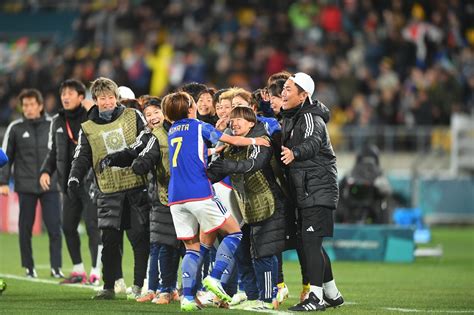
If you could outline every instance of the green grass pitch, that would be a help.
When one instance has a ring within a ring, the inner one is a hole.
[[[444,228],[432,229],[433,241],[426,246],[442,245],[445,254],[440,258],[418,258],[413,264],[391,264],[360,262],[333,262],[333,268],[338,286],[347,303],[338,309],[328,309],[329,314],[400,314],[404,313],[445,314],[474,314],[474,227]],[[0,297],[0,313],[9,314],[70,314],[179,313],[179,304],[161,306],[127,301],[125,296],[119,296],[115,301],[92,301],[91,296],[95,293],[91,289],[62,286],[52,283],[31,282],[24,279],[24,271],[21,267],[17,235],[0,234],[0,277],[7,281],[8,288]],[[47,236],[41,235],[33,239],[34,254],[39,280],[54,281],[49,275],[49,260]],[[284,266],[286,282],[290,290],[290,299],[283,303],[280,311],[288,313],[287,308],[297,302],[301,288],[299,268],[296,262],[285,262]],[[131,285],[133,264],[130,245],[125,241],[125,256],[123,262],[126,284]],[[72,265],[63,244],[63,272],[68,273]],[[206,309],[200,313],[251,313],[237,310]],[[82,248],[85,255],[84,262],[89,270],[90,265],[85,236],[83,236]]]

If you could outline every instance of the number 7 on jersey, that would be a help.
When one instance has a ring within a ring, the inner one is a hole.
[[[180,151],[182,145],[183,137],[178,137],[171,139],[171,144],[173,147],[176,143],[177,145],[173,155],[172,162],[172,167],[177,167],[177,161],[178,155]]]

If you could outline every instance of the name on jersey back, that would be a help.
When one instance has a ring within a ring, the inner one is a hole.
[[[189,124],[182,124],[184,125],[179,125],[171,127],[169,131],[169,133],[170,135],[176,132],[183,131],[189,131]]]

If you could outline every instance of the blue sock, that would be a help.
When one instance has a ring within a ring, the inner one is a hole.
[[[209,253],[210,253],[211,246],[206,245],[201,243],[200,246],[201,263],[200,270],[203,278],[207,276],[210,268],[210,257]]]
[[[195,295],[196,294],[198,290],[202,290],[202,279],[207,276],[208,271],[209,267],[209,252],[210,248],[208,245],[200,243],[200,258],[198,262],[198,267],[196,277],[196,283],[195,287],[193,291],[193,295]]]
[[[240,242],[242,238],[242,232],[238,232],[236,233],[230,234],[225,237],[218,248],[216,255],[216,259],[214,267],[211,273],[211,277],[215,278],[220,280],[223,273],[225,272],[230,273],[230,271],[226,270],[228,266],[233,264],[234,258],[234,254],[239,246]]]
[[[193,292],[195,292],[196,278],[200,257],[201,257],[199,252],[192,250],[186,250],[186,253],[183,259],[182,264],[182,278],[183,292],[183,296],[189,300],[193,300],[194,296]]]

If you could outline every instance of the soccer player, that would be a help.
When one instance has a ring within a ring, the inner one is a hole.
[[[220,159],[213,162],[209,172],[211,180],[218,180],[223,176],[230,175],[232,183],[236,190],[245,224],[242,228],[243,238],[238,253],[238,266],[242,275],[254,275],[251,280],[246,276],[241,276],[249,302],[238,307],[248,309],[278,309],[278,303],[276,299],[277,289],[278,264],[276,255],[284,250],[286,241],[285,220],[285,197],[273,174],[272,161],[275,159],[272,148],[253,146],[246,148],[231,147],[224,150],[224,160]],[[233,134],[246,137],[259,136],[268,136],[263,123],[257,121],[256,115],[251,107],[237,106],[232,111],[230,117]],[[257,283],[259,293],[255,297],[253,290]]]
[[[168,136],[170,166],[169,203],[178,239],[184,240],[186,248],[186,253],[183,259],[182,268],[183,298],[181,302],[181,310],[186,311],[198,310],[200,308],[194,299],[194,292],[197,275],[201,260],[215,240],[217,232],[226,235],[222,241],[217,251],[215,265],[210,275],[203,280],[204,286],[210,291],[226,302],[230,302],[231,298],[223,289],[219,279],[233,261],[233,256],[240,243],[242,234],[237,223],[214,195],[210,181],[207,176],[207,148],[204,139],[216,144],[218,140],[238,146],[247,146],[253,144],[269,146],[268,141],[262,138],[255,138],[235,137],[223,134],[212,126],[196,119],[197,106],[191,96],[184,92],[178,92],[165,96],[162,104],[165,117],[173,123],[169,131]],[[199,240],[199,226],[203,233]]]

